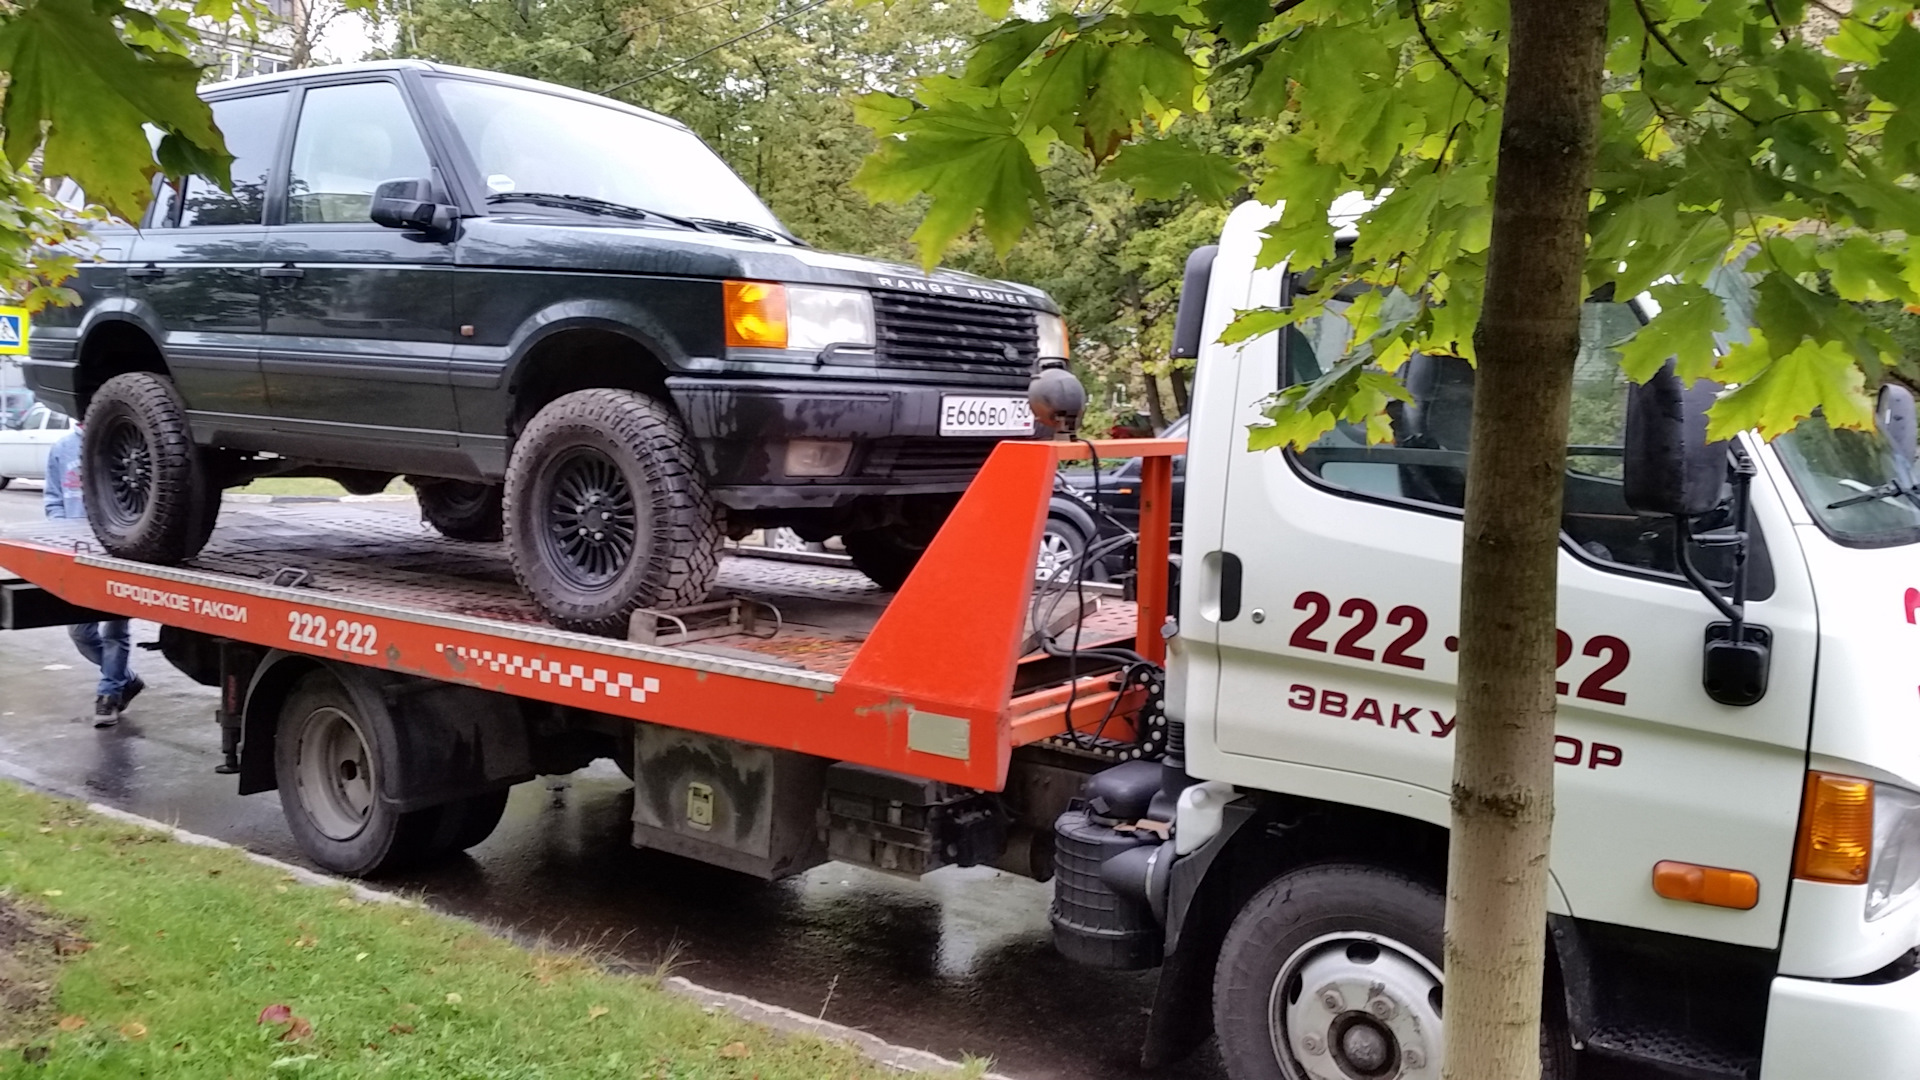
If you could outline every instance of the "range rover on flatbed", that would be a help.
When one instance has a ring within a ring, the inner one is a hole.
[[[997,440],[1034,431],[1024,392],[1037,359],[1066,355],[1066,327],[1050,299],[1027,286],[816,251],[790,234],[738,176],[681,123],[633,107],[549,84],[412,60],[316,69],[230,82],[204,90],[235,159],[230,191],[201,177],[156,185],[154,204],[138,228],[99,229],[100,259],[79,275],[80,305],[40,316],[25,369],[31,387],[54,407],[84,418],[89,512],[98,539],[112,554],[160,564],[190,560],[213,529],[221,490],[267,475],[328,476],[361,493],[407,477],[432,525],[455,539],[506,539],[516,576],[554,622],[573,629],[622,635],[633,610],[693,605],[709,592],[723,536],[787,526],[811,541],[840,534],[856,565],[881,586],[897,587]]]

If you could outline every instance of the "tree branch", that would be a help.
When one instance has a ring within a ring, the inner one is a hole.
[[[1634,5],[1649,35],[1678,65],[1691,70],[1693,66],[1674,46],[1662,32],[1648,11],[1643,0],[1634,0]],[[1755,127],[1760,126],[1759,122],[1729,101],[1716,90],[1708,90],[1710,98]]]
[[[1411,5],[1412,16],[1421,37],[1429,50],[1438,62],[1463,86],[1484,104],[1491,106],[1493,102],[1480,89],[1468,80],[1439,48],[1432,37],[1424,19],[1422,11],[1422,0],[1412,0]],[[1292,0],[1296,4],[1304,0]]]

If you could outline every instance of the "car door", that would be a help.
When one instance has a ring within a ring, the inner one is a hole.
[[[291,91],[283,90],[213,101],[213,117],[234,157],[231,191],[204,177],[191,176],[181,185],[163,185],[149,224],[132,243],[126,276],[129,300],[162,331],[160,345],[197,428],[230,445],[248,445],[247,430],[256,432],[267,410],[257,351],[262,323],[260,270],[269,182],[284,136]]]
[[[454,342],[452,248],[448,238],[383,227],[370,219],[371,195],[381,181],[434,176],[431,157],[400,85],[386,78],[310,85],[304,92],[292,142],[283,219],[267,229],[265,319],[261,364],[281,448],[332,460],[376,466],[393,462],[397,442],[406,466],[454,452],[457,438],[449,366]]]
[[[41,479],[45,472],[45,461],[50,448],[71,430],[71,422],[65,415],[54,412],[43,404],[36,403],[26,414],[19,429],[0,432],[0,475],[13,479]]]
[[[1715,703],[1701,690],[1702,635],[1721,616],[1675,571],[1670,519],[1641,518],[1625,506],[1620,477],[1626,383],[1607,344],[1624,336],[1623,304],[1589,304],[1576,380],[1559,571],[1560,680],[1553,871],[1560,890],[1555,907],[1588,918],[1769,948],[1778,942],[1805,761],[1815,644],[1812,594],[1782,506],[1756,489],[1757,531],[1775,544],[1756,548],[1749,614],[1773,632],[1771,684],[1765,699],[1744,709]],[[1474,377],[1465,359],[1415,355],[1401,373],[1414,401],[1395,413],[1390,442],[1370,446],[1365,430],[1344,424],[1304,452],[1248,450],[1245,427],[1258,418],[1253,404],[1289,382],[1309,382],[1347,351],[1345,323],[1332,314],[1283,333],[1277,360],[1242,362],[1239,424],[1211,436],[1232,442],[1219,545],[1244,567],[1238,611],[1215,620],[1220,662],[1213,739],[1231,764],[1289,786],[1446,823],[1454,744],[1462,506]],[[1750,912],[1663,901],[1650,888],[1652,868],[1663,859],[1744,870],[1761,879],[1760,903]],[[1697,550],[1695,558],[1711,577],[1727,554]]]

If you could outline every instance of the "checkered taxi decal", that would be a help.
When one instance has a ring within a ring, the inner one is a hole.
[[[453,660],[485,666],[488,671],[568,688],[576,688],[587,693],[603,693],[610,698],[629,697],[632,702],[645,703],[648,694],[660,692],[660,683],[655,677],[637,677],[629,672],[610,672],[604,668],[588,669],[580,664],[564,665],[557,661],[531,660],[517,654],[436,643],[435,650]]]

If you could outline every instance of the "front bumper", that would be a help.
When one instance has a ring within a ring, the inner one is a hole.
[[[1780,977],[1773,980],[1766,1024],[1761,1080],[1890,1080],[1920,1077],[1920,972],[1892,982],[1848,983]]]
[[[1025,387],[927,386],[835,380],[735,380],[676,377],[668,380],[669,391],[695,442],[715,499],[735,509],[822,508],[845,506],[861,496],[957,493],[965,489],[1000,439],[991,437],[942,437],[939,433],[941,399],[944,394],[1025,397]],[[836,477],[790,477],[783,473],[787,442],[796,439],[842,440],[855,444],[845,472]]]

